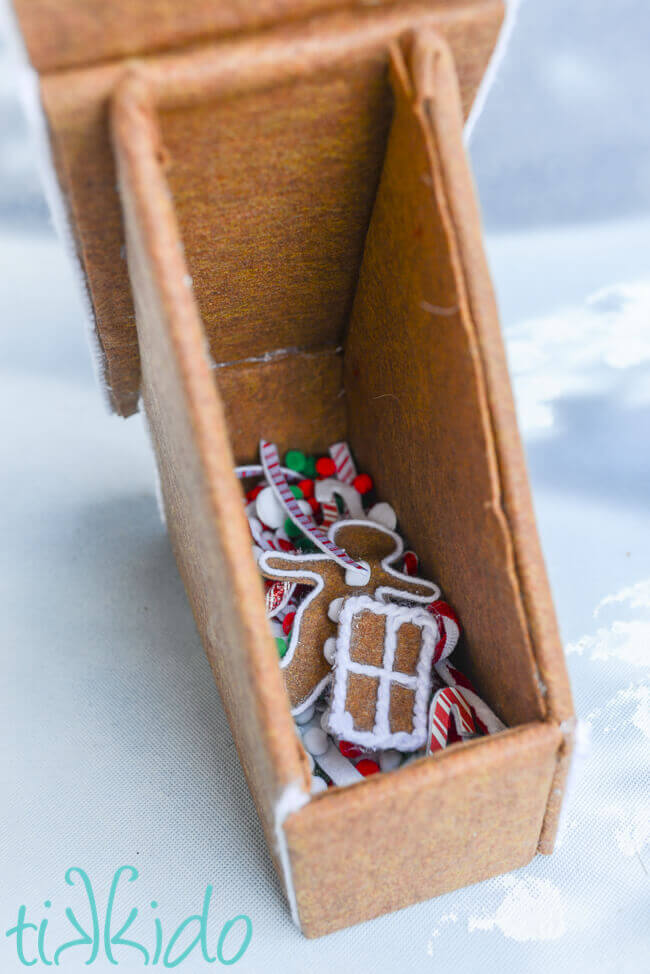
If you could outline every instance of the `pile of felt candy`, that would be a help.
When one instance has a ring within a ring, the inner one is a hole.
[[[263,440],[260,445],[261,464],[236,468],[246,488],[245,502],[255,559],[265,580],[266,608],[297,729],[312,767],[312,791],[353,783],[373,773],[392,770],[413,759],[479,735],[497,732],[505,727],[448,659],[460,636],[459,620],[434,583],[418,576],[419,562],[416,553],[404,548],[393,507],[376,499],[372,477],[357,470],[346,442],[332,445],[327,455],[315,457],[290,449],[281,461],[274,445]]]

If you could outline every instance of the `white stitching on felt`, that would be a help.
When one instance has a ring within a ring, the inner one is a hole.
[[[437,621],[426,610],[380,602],[366,595],[346,599],[340,615],[331,699],[328,720],[329,730],[338,737],[372,748],[384,748],[393,747],[404,750],[415,750],[425,743],[427,735],[428,702],[432,683],[432,663],[439,632]],[[353,662],[349,653],[354,615],[365,610],[387,617],[382,668]],[[347,690],[347,677],[350,672],[372,676],[379,679],[374,727],[372,731],[354,730],[352,717],[345,709]],[[398,629],[406,622],[420,627],[422,634],[422,646],[416,667],[416,677],[393,671]],[[391,733],[389,721],[390,692],[393,682],[415,689],[412,733],[402,731]]]

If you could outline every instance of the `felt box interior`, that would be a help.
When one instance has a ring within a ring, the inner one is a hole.
[[[306,27],[302,24],[158,63],[136,65],[111,96],[111,131],[136,317],[142,397],[157,457],[170,537],[269,845],[301,928],[312,937],[513,868],[552,848],[569,750],[571,703],[533,521],[494,302],[482,250],[479,221],[462,144],[462,122],[468,104],[458,84],[459,64],[474,65],[475,47],[461,43],[453,55],[425,14],[399,4],[399,10],[364,12]],[[353,786],[309,797],[310,771],[296,736],[269,627],[234,463],[255,458],[259,435],[314,451],[345,435],[384,499],[395,505],[403,532],[463,619],[463,663],[486,699],[512,729],[470,742]],[[395,841],[407,819],[408,841]]]
[[[394,505],[407,542],[418,551],[424,575],[436,580],[460,615],[464,630],[462,664],[508,726],[540,719],[544,714],[501,493],[491,420],[466,277],[474,273],[491,299],[485,267],[464,268],[452,218],[444,165],[450,163],[463,198],[473,247],[481,254],[480,234],[462,147],[462,115],[453,62],[436,40],[413,42],[406,34],[401,47],[392,40],[347,59],[336,57],[297,77],[289,56],[257,84],[254,75],[195,102],[160,107],[158,115],[166,175],[226,417],[232,449],[237,462],[255,461],[260,435],[286,447],[320,452],[337,439],[348,439],[360,463],[375,479],[379,496]],[[426,101],[442,105],[445,126],[437,126]]]

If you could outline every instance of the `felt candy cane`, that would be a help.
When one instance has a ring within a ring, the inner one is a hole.
[[[351,485],[357,475],[357,471],[347,442],[341,441],[330,446],[328,451],[335,465],[338,479],[345,484]]]
[[[264,469],[262,465],[243,465],[235,468],[235,474],[238,479],[246,479],[264,475]],[[282,467],[282,472],[287,479],[296,480],[302,479],[303,475],[287,467]]]
[[[434,657],[434,663],[450,655],[455,648],[460,637],[460,626],[458,618],[450,605],[442,600],[436,600],[427,606],[427,611],[431,613],[437,621],[440,635]]]
[[[340,517],[336,503],[336,497],[340,497],[348,512],[351,517],[356,519],[365,517],[360,494],[352,487],[333,478],[328,478],[315,482],[315,498],[322,506],[326,505],[336,511],[335,521]]]
[[[273,582],[267,587],[265,595],[266,610],[267,618],[271,619],[279,615],[288,605],[292,597],[296,587],[296,583],[292,583],[279,580]]]
[[[467,677],[445,659],[434,667],[437,674],[447,686],[456,689],[460,693],[472,712],[473,719],[478,732],[485,734],[494,734],[506,729],[503,723],[479,695]]]
[[[429,729],[426,750],[427,755],[442,749],[447,745],[453,719],[455,718],[458,732],[462,736],[477,733],[472,710],[459,689],[454,687],[445,687],[434,694],[429,711]]]

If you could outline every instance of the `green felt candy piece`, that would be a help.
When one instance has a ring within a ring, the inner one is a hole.
[[[290,518],[286,518],[284,524],[284,529],[286,533],[289,538],[298,538],[302,534],[301,530]]]
[[[285,466],[294,471],[301,473],[305,470],[306,458],[302,452],[297,450],[289,450],[285,456]]]
[[[316,545],[312,541],[311,539],[304,535],[302,535],[296,540],[297,545],[302,552],[309,553],[315,552],[318,550]]]
[[[299,486],[295,485],[289,485],[289,488],[295,499],[304,499],[304,495],[302,490]]]
[[[287,651],[287,642],[284,638],[280,637],[275,637],[276,645],[279,658],[283,658]]]
[[[305,475],[306,478],[314,479],[316,476],[316,457],[310,456],[305,459],[305,465],[302,471]]]

